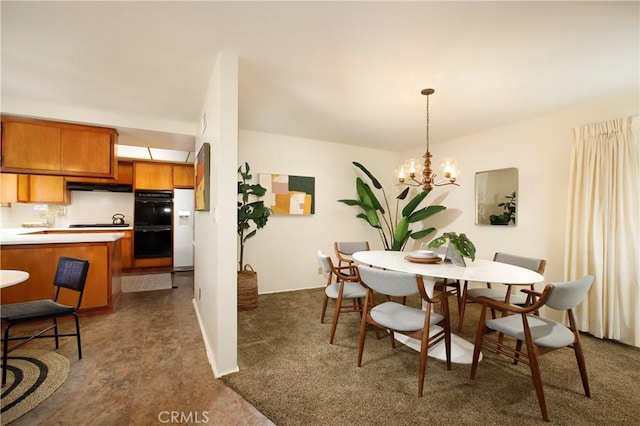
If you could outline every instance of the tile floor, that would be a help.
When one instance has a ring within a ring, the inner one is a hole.
[[[244,425],[272,425],[272,423],[241,397],[214,377],[208,361],[192,302],[193,275],[189,271],[172,274],[176,289],[123,294],[118,310],[112,315],[81,318],[83,359],[78,361],[75,338],[63,338],[58,352],[70,359],[70,370],[67,380],[54,394],[34,409],[15,421],[11,425],[152,425],[171,424]],[[42,339],[28,344],[23,348],[54,347],[52,339]],[[72,321],[64,321],[63,327],[73,327]]]

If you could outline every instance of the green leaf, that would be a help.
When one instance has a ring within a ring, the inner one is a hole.
[[[369,178],[376,189],[380,189],[383,187],[382,186],[378,180],[361,164],[357,162],[352,162],[352,164],[353,164],[365,173]]]
[[[379,228],[380,226],[379,218],[378,217],[375,210],[373,209],[367,209],[365,213],[368,221],[370,225],[376,228]]]
[[[444,235],[441,236],[431,241],[428,245],[429,248],[437,248],[441,246],[446,243],[447,240]]]
[[[430,228],[424,229],[420,231],[412,233],[410,236],[413,240],[417,240],[421,239],[425,237],[429,234],[435,231],[435,230],[434,226]]]
[[[414,223],[422,220],[428,217],[441,211],[446,209],[446,207],[439,205],[431,205],[419,210],[415,212],[409,216],[409,222]]]
[[[411,214],[424,199],[428,193],[426,191],[422,191],[419,193],[410,200],[405,206],[402,211],[402,215],[406,217],[411,215]]]
[[[409,231],[408,229],[409,225],[408,219],[404,216],[398,223],[395,230],[394,231],[394,236],[393,234],[394,241],[399,241],[399,242],[403,241],[406,237]]]
[[[400,200],[404,200],[408,194],[410,190],[410,187],[406,187],[396,198]]]
[[[361,203],[361,202],[357,200],[347,199],[339,199],[341,200],[337,200],[337,201],[345,204],[351,206],[360,205]]]

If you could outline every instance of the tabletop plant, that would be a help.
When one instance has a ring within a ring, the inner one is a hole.
[[[431,227],[415,231],[410,228],[411,224],[421,221],[426,218],[447,208],[440,205],[434,205],[418,208],[430,191],[421,191],[406,202],[404,206],[400,211],[400,202],[405,200],[409,194],[410,188],[405,188],[396,198],[396,204],[395,215],[391,212],[386,193],[379,181],[361,164],[357,162],[351,163],[362,171],[368,178],[375,189],[382,193],[383,206],[369,184],[363,181],[360,177],[356,177],[356,187],[358,199],[341,199],[337,201],[350,206],[358,206],[362,210],[356,217],[362,219],[378,231],[385,250],[402,251],[409,239],[419,240],[434,232],[435,228]],[[402,213],[399,220],[398,213]]]
[[[474,261],[475,259],[476,250],[475,246],[464,233],[458,234],[454,232],[445,232],[440,236],[431,241],[427,246],[431,248],[437,248],[449,241],[449,243],[462,257],[466,257]]]
[[[266,189],[259,184],[251,184],[247,183],[252,177],[249,164],[245,161],[244,166],[240,166],[238,170],[241,180],[238,181],[238,195],[241,195],[241,201],[237,202],[238,211],[237,218],[238,223],[237,232],[240,243],[240,253],[239,258],[238,271],[242,271],[244,267],[243,261],[245,244],[247,240],[255,235],[258,229],[262,228],[266,225],[269,216],[271,212],[269,208],[265,206],[263,201],[250,201],[250,196],[261,197],[266,193]]]

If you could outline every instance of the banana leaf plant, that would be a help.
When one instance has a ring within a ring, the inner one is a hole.
[[[375,189],[382,193],[383,206],[369,184],[359,177],[356,178],[356,187],[358,199],[341,199],[337,201],[347,205],[360,207],[362,211],[356,217],[362,219],[378,231],[385,250],[399,251],[403,250],[409,239],[420,240],[436,230],[432,227],[415,231],[410,228],[411,224],[418,222],[447,208],[440,205],[434,205],[418,208],[430,191],[422,191],[407,201],[400,211],[400,202],[407,198],[410,188],[405,188],[396,198],[396,204],[395,215],[391,211],[386,193],[379,181],[361,164],[357,162],[351,163],[362,171],[368,178]],[[402,216],[398,219],[399,211]]]
[[[238,183],[238,195],[242,196],[240,201],[237,202],[238,211],[237,216],[238,225],[237,232],[240,243],[240,253],[239,258],[238,271],[242,271],[244,266],[243,261],[245,244],[247,240],[255,235],[258,229],[263,228],[267,223],[271,210],[265,206],[263,201],[255,201],[249,202],[249,196],[262,197],[267,190],[259,184],[253,184],[246,183],[252,179],[250,172],[250,166],[245,162],[243,171],[243,166],[238,167],[238,173],[242,179]],[[252,224],[256,227],[251,229]]]

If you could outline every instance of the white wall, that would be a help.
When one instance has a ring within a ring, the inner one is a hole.
[[[350,163],[357,160],[370,170],[385,186],[391,203],[397,193],[397,187],[393,186],[394,166],[398,161],[397,153],[314,140],[248,131],[240,131],[238,163],[249,162],[253,176],[253,182],[257,183],[258,173],[272,173],[315,177],[315,214],[310,216],[292,215],[272,215],[265,227],[259,230],[255,236],[246,242],[244,262],[250,264],[258,274],[259,293],[267,293],[322,286],[326,283],[326,277],[317,273],[318,265],[316,253],[319,249],[335,258],[333,247],[334,241],[349,241],[368,240],[373,248],[381,249],[382,245],[376,231],[355,216],[360,210],[356,207],[350,207],[336,201],[343,198],[356,198],[355,181],[357,169]]]
[[[481,258],[491,258],[494,252],[500,251],[527,256],[547,259],[546,282],[563,281],[565,223],[570,161],[573,150],[573,128],[585,124],[603,121],[624,116],[638,116],[640,102],[638,94],[613,98],[609,98],[556,113],[444,142],[431,145],[435,163],[446,157],[455,157],[461,169],[460,188],[446,189],[449,195],[444,203],[450,211],[456,209],[459,214],[445,230],[466,233],[474,243]],[[519,173],[518,203],[517,207],[518,223],[516,227],[476,226],[474,218],[474,178],[475,172],[516,166]],[[422,149],[402,153],[402,158],[416,157]]]
[[[196,138],[196,153],[205,141],[211,145],[210,172],[210,211],[195,211],[194,294],[194,303],[200,323],[209,359],[216,377],[238,370],[237,363],[236,253],[228,248],[235,241],[236,229],[236,184],[238,109],[238,57],[231,52],[220,52],[212,74],[201,114],[207,116],[207,126],[202,135]]]

